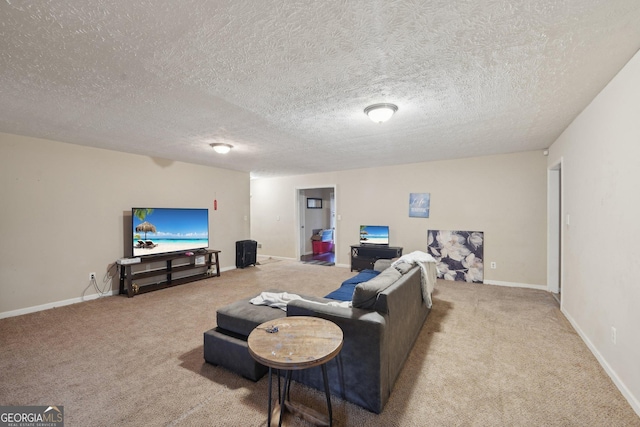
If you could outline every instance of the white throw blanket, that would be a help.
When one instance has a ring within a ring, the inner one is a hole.
[[[321,303],[314,301],[306,300],[298,295],[285,292],[278,293],[270,292],[263,292],[258,296],[255,297],[249,301],[255,305],[267,305],[271,307],[279,308],[285,311],[288,303],[295,300],[300,300],[317,304],[340,307],[351,307],[351,301],[339,302],[333,302]]]
[[[437,273],[436,260],[430,255],[424,252],[419,251],[415,251],[402,256],[397,260],[393,262],[391,266],[394,267],[399,264],[406,263],[413,265],[417,264],[421,270],[421,286],[423,299],[427,303],[427,307],[432,308],[432,302],[431,295],[434,289],[437,277]]]

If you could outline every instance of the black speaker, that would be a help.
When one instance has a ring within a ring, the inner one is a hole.
[[[236,242],[236,268],[244,268],[250,265],[255,265],[257,260],[257,242],[253,240],[244,240]]]

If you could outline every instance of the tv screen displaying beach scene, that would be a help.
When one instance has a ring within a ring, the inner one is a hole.
[[[209,229],[208,214],[208,209],[174,208],[132,208],[132,215],[133,256],[136,257],[168,253],[192,251],[209,247],[208,233]]]
[[[389,226],[383,226],[361,225],[360,228],[360,245],[389,245]]]

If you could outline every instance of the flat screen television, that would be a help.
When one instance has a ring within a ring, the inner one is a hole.
[[[360,228],[360,245],[389,245],[389,226],[383,226],[361,225]]]
[[[133,256],[137,257],[170,253],[193,251],[209,247],[209,232],[208,209],[174,208],[132,208],[132,222]]]

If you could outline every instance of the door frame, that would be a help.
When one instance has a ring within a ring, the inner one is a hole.
[[[333,206],[329,206],[333,211],[329,213],[335,218],[333,218],[335,226],[334,233],[334,248],[336,255],[338,252],[338,241],[337,237],[339,232],[338,222],[335,217],[338,211],[337,207],[338,203],[337,190],[337,185],[333,184],[328,185],[306,186],[299,186],[295,187],[295,227],[296,255],[296,259],[300,260],[303,249],[303,233],[301,233],[302,227],[305,226],[304,213],[306,208],[305,197],[305,190],[324,189],[328,189],[333,190]]]
[[[564,211],[564,198],[563,157],[559,161],[548,167],[547,172],[547,283],[548,291],[557,294],[561,294],[564,271],[563,265],[564,241],[563,225]]]

